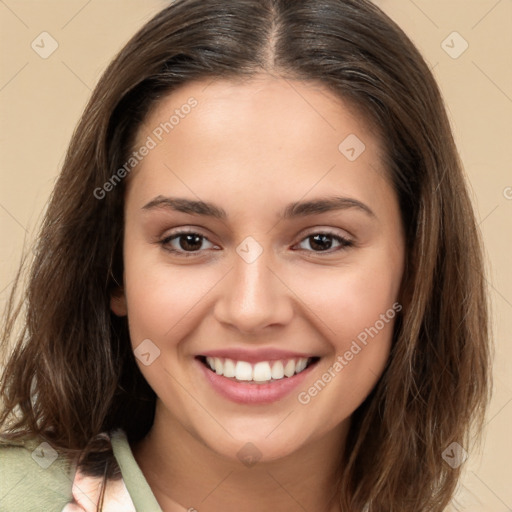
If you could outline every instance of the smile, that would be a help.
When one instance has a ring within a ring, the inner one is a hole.
[[[262,361],[252,364],[246,361],[215,357],[203,357],[202,361],[208,368],[217,374],[241,382],[267,383],[291,377],[303,371],[318,359],[314,357],[310,358],[286,359],[274,361]]]
[[[211,389],[224,398],[236,403],[249,405],[268,404],[283,399],[304,382],[304,380],[317,365],[321,357],[299,357],[293,358],[285,357],[281,359],[269,360],[261,360],[249,362],[241,359],[207,356],[203,355],[195,358],[197,366]]]

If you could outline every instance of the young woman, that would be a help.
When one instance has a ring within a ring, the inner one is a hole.
[[[26,317],[2,376],[1,510],[246,511],[398,512],[445,511],[455,490],[464,457],[481,428],[490,389],[488,319],[481,246],[459,159],[439,90],[424,60],[404,33],[372,3],[361,0],[176,0],[142,28],[111,63],[98,84],[74,134],[42,226],[25,296]],[[6,354],[21,310],[13,293],[2,340]]]

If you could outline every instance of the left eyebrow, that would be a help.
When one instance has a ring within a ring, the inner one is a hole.
[[[292,202],[286,206],[280,216],[283,219],[289,219],[328,212],[329,211],[350,209],[355,208],[365,213],[371,217],[376,217],[373,211],[365,204],[358,200],[352,198],[337,196],[321,198],[313,200]],[[145,210],[168,209],[194,215],[209,216],[220,219],[227,219],[228,215],[224,209],[219,206],[212,203],[199,200],[194,200],[183,198],[158,196],[141,208]]]
[[[372,217],[376,217],[373,211],[365,204],[358,200],[352,198],[337,196],[333,196],[333,197],[321,198],[309,201],[300,201],[291,203],[287,205],[282,215],[282,219],[290,219],[296,217],[318,214],[335,210],[342,210],[355,208],[363,212]]]

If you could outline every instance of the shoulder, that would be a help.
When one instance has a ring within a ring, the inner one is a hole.
[[[44,510],[50,512],[54,511],[60,512],[72,498],[72,485],[75,466],[72,461],[56,451],[50,444],[39,438],[29,438],[21,440],[6,440],[0,437],[0,511],[32,512]]]

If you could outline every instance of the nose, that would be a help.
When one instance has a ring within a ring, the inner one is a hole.
[[[232,269],[223,281],[219,296],[214,308],[214,315],[219,322],[245,333],[257,332],[269,326],[285,325],[290,322],[293,315],[293,293],[287,285],[284,278],[274,268],[268,251],[264,250],[254,261],[249,262],[237,254],[234,255],[234,263]]]

